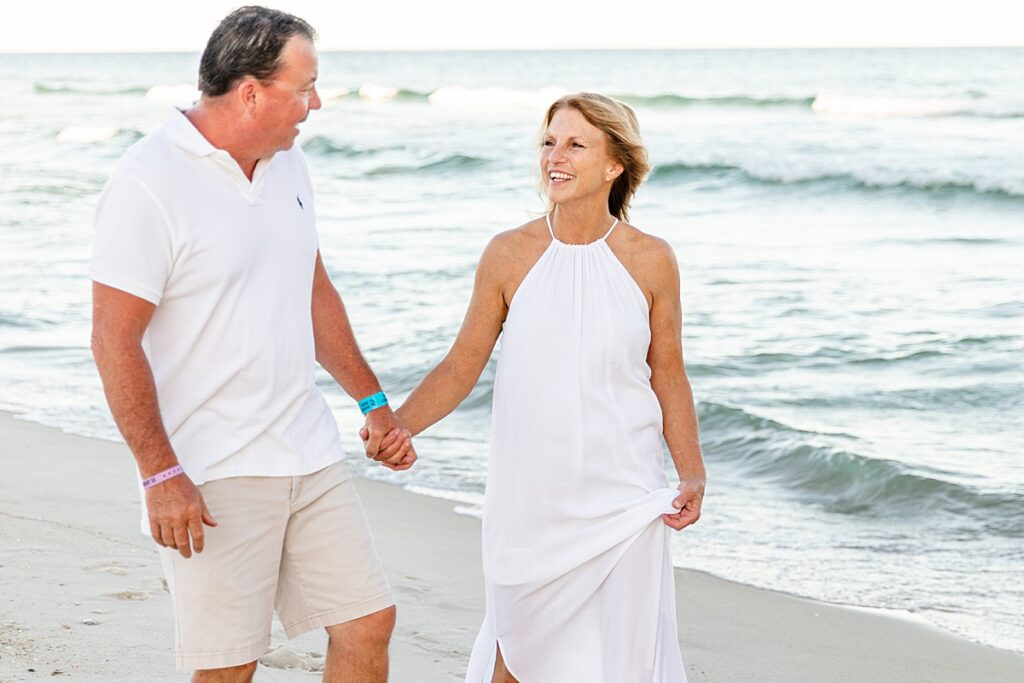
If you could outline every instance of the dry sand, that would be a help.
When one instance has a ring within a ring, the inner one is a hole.
[[[118,682],[187,681],[188,675],[173,671],[171,610],[153,543],[139,532],[137,496],[131,457],[124,445],[70,435],[0,414],[0,682],[55,680]],[[691,681],[819,683],[834,681],[967,682],[1024,681],[1024,656],[974,644],[909,619],[819,603],[729,582],[696,572],[677,570],[680,637]],[[421,683],[459,681],[482,613],[482,582],[479,559],[479,521],[453,513],[451,502],[416,495],[393,486],[361,479],[357,482],[399,605],[399,622],[392,648],[392,682]],[[326,638],[318,632],[287,643],[275,624],[274,651],[263,659],[255,681],[316,681]]]

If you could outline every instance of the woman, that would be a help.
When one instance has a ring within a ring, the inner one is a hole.
[[[493,238],[481,258],[467,315],[450,353],[420,383],[397,413],[413,435],[446,416],[466,397],[478,379],[500,334],[502,347],[494,388],[490,465],[483,515],[483,546],[486,599],[485,619],[472,653],[466,680],[535,683],[677,683],[686,680],[677,640],[673,575],[665,526],[679,530],[699,519],[705,476],[692,397],[682,358],[678,268],[670,245],[626,223],[629,201],[649,170],[635,115],[628,106],[598,94],[580,93],[559,99],[548,109],[540,154],[541,183],[550,203],[550,214]],[[408,442],[395,430],[376,457],[397,470],[409,467]],[[666,440],[681,482],[677,490],[667,487],[660,437]]]

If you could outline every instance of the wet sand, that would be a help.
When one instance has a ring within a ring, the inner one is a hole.
[[[174,671],[171,609],[153,542],[139,532],[135,474],[130,454],[121,444],[75,436],[0,415],[0,683],[46,680],[144,682],[187,681],[187,674]],[[908,618],[824,604],[730,582],[697,572],[676,570],[680,638],[691,681],[880,682],[1024,681],[1024,656],[965,641]],[[425,683],[459,681],[482,614],[483,602],[479,552],[480,521],[453,513],[454,503],[410,493],[394,486],[361,479],[357,481],[399,608],[399,621],[392,647],[392,682]],[[275,623],[273,651],[264,658],[255,681],[315,681],[325,647],[325,635],[314,632],[288,643]]]

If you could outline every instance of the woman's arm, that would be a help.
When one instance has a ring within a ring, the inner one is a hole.
[[[651,384],[660,404],[663,416],[663,433],[680,480],[680,495],[675,502],[680,509],[678,513],[664,516],[665,523],[678,531],[699,519],[706,477],[699,437],[699,428],[691,389],[684,367],[681,336],[682,316],[680,297],[680,281],[678,265],[672,248],[662,240],[657,240],[658,249],[652,251],[651,277],[650,281],[652,298],[650,321],[652,339],[648,355],[648,363],[652,372]]]
[[[450,413],[465,399],[479,378],[492,352],[507,312],[503,289],[511,273],[510,243],[513,238],[508,232],[493,238],[484,251],[478,264],[472,296],[460,330],[451,348],[443,360],[424,377],[396,413],[399,420],[413,435],[418,434]],[[388,463],[397,453],[401,442],[394,431],[383,440],[377,459]]]
[[[508,273],[509,260],[506,253],[510,235],[503,234],[493,238],[484,251],[477,267],[473,293],[460,330],[451,348],[445,357],[417,386],[397,412],[401,421],[415,435],[437,422],[454,410],[466,397],[475,385],[492,353],[507,312],[503,291]]]

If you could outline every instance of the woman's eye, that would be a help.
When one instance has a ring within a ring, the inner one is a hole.
[[[573,147],[578,148],[584,148],[584,146],[582,144],[578,143],[573,143]]]
[[[542,143],[544,145],[542,146],[549,147],[554,146],[554,145],[553,141],[547,140]]]

